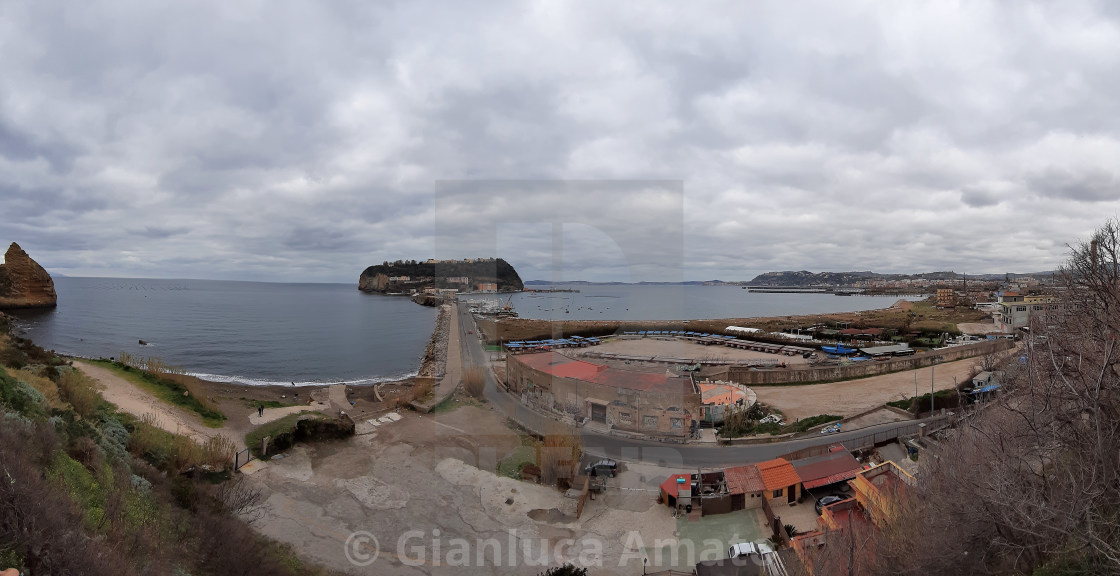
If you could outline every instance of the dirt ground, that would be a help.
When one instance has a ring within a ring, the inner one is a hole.
[[[354,574],[461,574],[466,566],[479,566],[478,554],[482,553],[485,567],[469,568],[471,574],[538,574],[544,567],[533,563],[544,555],[550,563],[569,558],[603,566],[591,573],[638,573],[641,569],[640,553],[629,534],[640,526],[642,542],[674,539],[675,522],[667,508],[656,505],[656,487],[667,473],[664,469],[626,471],[611,481],[617,487],[587,505],[581,518],[575,519],[576,501],[554,489],[494,475],[498,461],[522,444],[520,436],[507,428],[503,418],[487,406],[470,405],[426,416],[404,411],[399,421],[377,427],[375,432],[340,441],[298,446],[279,459],[271,460],[247,477],[267,497],[267,509],[253,527],[269,537],[291,544],[302,556],[331,568]],[[378,557],[369,565],[364,564],[376,549]],[[514,563],[510,563],[511,539]]]
[[[987,322],[985,323],[959,323],[957,326],[960,331],[965,334],[971,334],[976,335],[981,334],[1002,333],[1006,331],[1006,329],[1000,325],[993,322]]]
[[[854,415],[887,402],[914,396],[916,374],[918,395],[929,393],[932,369],[934,388],[938,390],[954,388],[954,377],[957,382],[963,381],[975,369],[979,367],[982,358],[970,358],[922,369],[841,382],[807,385],[771,386],[752,386],[759,401],[782,411],[790,421],[822,414],[831,414],[845,416]]]
[[[884,407],[884,408],[859,417],[844,423],[843,428],[845,431],[849,431],[891,422],[895,422],[909,420],[907,417]]]
[[[581,349],[577,352],[593,352],[648,356],[660,356],[692,359],[709,362],[716,360],[772,360],[792,365],[808,364],[810,360],[797,356],[790,356],[730,348],[725,346],[706,346],[686,340],[652,338],[630,339],[619,339],[615,338],[597,346]]]
[[[195,393],[204,395],[226,415],[227,419],[220,428],[209,428],[195,415],[163,401],[104,367],[74,359],[74,365],[101,385],[102,396],[122,411],[138,417],[154,413],[161,428],[174,433],[182,433],[202,442],[219,433],[233,440],[239,446],[243,445],[245,434],[259,425],[302,410],[328,410],[327,386],[248,386],[191,379],[190,387]],[[373,386],[346,387],[346,399],[353,403],[348,410],[357,420],[380,415],[411,398],[412,391],[411,380],[383,383],[376,389],[383,399],[378,401]],[[278,402],[287,406],[265,408],[263,418],[257,417],[257,407],[262,402]]]
[[[154,414],[160,427],[167,431],[186,435],[200,442],[204,442],[223,430],[205,427],[197,416],[170,405],[160,400],[109,370],[97,365],[77,360],[72,363],[83,373],[101,385],[101,393],[105,400],[114,404],[122,411],[137,417],[142,417],[146,414]]]

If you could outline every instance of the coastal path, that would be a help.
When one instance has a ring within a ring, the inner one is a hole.
[[[139,418],[147,414],[153,414],[159,427],[171,433],[186,435],[201,443],[205,443],[212,437],[221,434],[233,439],[238,445],[242,444],[240,435],[229,433],[224,427],[218,429],[208,428],[195,416],[166,403],[109,370],[103,367],[74,359],[73,364],[84,374],[101,385],[101,393],[105,400],[115,405],[122,411]]]
[[[940,418],[886,423],[849,432],[763,444],[721,446],[717,445],[669,444],[654,441],[633,439],[597,433],[584,428],[581,432],[585,452],[598,457],[608,457],[629,462],[641,462],[672,468],[699,467],[718,467],[766,461],[805,448],[860,439],[873,435],[890,436],[894,431],[924,423],[940,422]],[[484,394],[487,400],[499,408],[508,417],[534,433],[545,433],[558,427],[555,420],[520,403],[511,395],[500,389],[491,371],[484,368],[487,382]],[[460,337],[463,343],[465,364],[486,368],[487,356],[479,339],[466,334],[467,330],[474,329],[474,322],[468,310],[460,308],[458,312]]]

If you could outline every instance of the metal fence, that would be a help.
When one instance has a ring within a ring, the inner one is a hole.
[[[246,464],[255,459],[249,448],[244,449],[235,453],[235,462],[234,471],[238,470]]]
[[[920,430],[921,422],[914,423],[856,437],[841,441],[841,442],[848,450],[869,449],[879,444],[902,437],[917,435]],[[944,419],[937,420],[928,420],[924,422],[928,430],[932,429],[935,425],[942,423]]]

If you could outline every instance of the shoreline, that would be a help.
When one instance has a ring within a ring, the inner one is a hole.
[[[278,381],[190,372],[186,374],[207,390],[207,395],[234,397],[244,396],[253,400],[283,398],[296,394],[305,399],[310,392],[338,384],[363,390],[372,390],[383,385],[396,386],[409,386],[418,378],[436,378],[445,373],[448,352],[451,304],[440,305],[433,330],[416,371],[406,375],[345,380],[303,381],[286,384]],[[730,324],[759,327],[825,320],[871,320],[870,316],[906,310],[911,301],[901,297],[889,307],[852,312],[825,313],[796,316],[766,316],[760,317],[665,321],[659,320],[629,322],[585,320],[534,320],[521,318],[496,320],[484,318],[479,320],[479,328],[488,341],[498,341],[494,330],[499,329],[504,333],[512,326],[513,330],[541,333],[549,336],[557,330],[563,334],[599,332],[606,334],[626,329],[664,329],[680,328],[721,332]],[[66,358],[96,360],[77,355],[63,354]]]

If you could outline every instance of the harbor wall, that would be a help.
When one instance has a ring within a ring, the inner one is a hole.
[[[1006,339],[999,339],[937,350],[886,361],[871,361],[835,366],[765,370],[753,370],[746,367],[732,366],[704,374],[711,378],[717,377],[748,386],[755,385],[780,385],[836,381],[873,376],[887,373],[911,370],[927,367],[938,363],[947,362],[1009,350],[1015,347],[1016,342]]]

